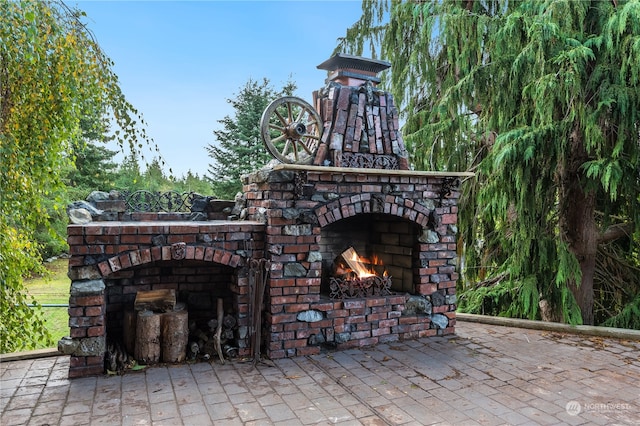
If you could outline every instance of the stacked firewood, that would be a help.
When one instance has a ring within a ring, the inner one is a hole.
[[[314,165],[329,165],[337,167],[358,167],[408,170],[408,155],[403,142],[398,122],[398,111],[394,104],[392,95],[375,88],[369,81],[359,87],[351,86],[344,86],[336,82],[331,82],[326,87],[315,93],[315,106],[323,122],[323,131],[320,145],[314,161]]]
[[[218,307],[220,308],[217,318],[208,321],[206,330],[199,326],[193,321],[189,323],[189,329],[188,360],[209,360],[216,354],[223,365],[226,358],[232,358],[237,356],[238,348],[234,345],[236,332],[238,327],[236,318],[232,315],[224,315],[220,302],[223,299],[219,299]]]
[[[155,290],[137,292],[133,311],[125,312],[123,332],[125,346],[128,352],[133,353],[136,361],[141,364],[154,364],[161,361],[175,363],[184,361],[186,357],[186,348],[188,336],[188,313],[184,304],[176,302],[175,290]]]
[[[110,342],[106,351],[105,364],[107,370],[120,373],[135,364],[178,363],[188,360],[208,360],[216,353],[223,364],[224,358],[237,356],[237,348],[233,344],[238,322],[233,315],[224,315],[223,299],[217,299],[217,317],[208,321],[205,327],[199,326],[194,320],[189,321],[188,313],[184,303],[176,303],[175,290],[155,290],[153,291],[141,291],[137,293],[133,311],[125,311],[123,325],[123,344]]]

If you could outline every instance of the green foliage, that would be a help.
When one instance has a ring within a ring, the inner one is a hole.
[[[483,286],[479,287],[473,291],[466,292],[459,297],[459,304],[457,310],[460,312],[496,316],[505,316],[504,306],[510,306],[514,301],[514,292],[510,281],[502,285],[498,285],[494,287]]]
[[[539,294],[536,276],[529,276],[522,280],[512,280],[508,278],[508,274],[503,274],[501,279],[491,285],[477,287],[472,291],[467,291],[460,296],[458,310],[463,312],[496,316],[505,316],[519,318],[534,319],[538,319],[538,312]]]
[[[21,277],[39,267],[40,253],[35,238],[36,230],[49,228],[49,214],[45,200],[54,199],[61,193],[64,173],[73,166],[74,149],[82,144],[81,117],[109,117],[118,128],[114,135],[119,144],[136,152],[147,140],[143,122],[134,108],[126,100],[119,89],[117,76],[111,71],[112,63],[100,49],[94,38],[81,21],[82,12],[69,9],[63,2],[20,1],[0,1],[0,292],[0,352],[9,352],[33,347],[34,342],[47,334],[39,312],[28,307]]]
[[[223,129],[214,131],[217,143],[208,145],[207,150],[214,163],[209,165],[207,178],[210,182],[215,196],[222,199],[234,199],[236,193],[242,190],[241,176],[259,169],[272,159],[263,144],[260,133],[260,120],[263,112],[274,99],[287,95],[291,95],[296,88],[294,82],[289,82],[279,91],[272,88],[268,79],[258,82],[250,79],[242,88],[235,99],[227,99],[235,110],[234,117],[228,116],[218,121]]]
[[[465,247],[466,282],[459,283],[468,305],[497,313],[530,317],[538,315],[533,306],[538,298],[549,301],[561,314],[563,321],[575,323],[592,318],[587,296],[592,290],[594,261],[599,238],[613,222],[632,223],[635,230],[627,256],[636,254],[640,224],[640,146],[638,132],[640,124],[640,3],[636,0],[612,2],[571,0],[394,2],[363,0],[363,17],[349,30],[339,49],[362,55],[367,40],[375,45],[373,51],[393,64],[386,82],[402,109],[405,120],[403,132],[415,168],[477,172],[476,180],[464,182],[459,214],[460,237]],[[472,285],[471,281],[483,282],[507,270],[511,278],[491,287]]]
[[[170,189],[170,185],[169,181],[165,176],[159,161],[157,158],[154,158],[150,164],[147,167],[142,177],[142,181],[144,188],[153,191],[161,192]]]
[[[115,178],[115,172],[117,165],[113,162],[113,158],[116,152],[108,149],[96,142],[89,140],[74,150],[74,167],[70,170],[65,179],[67,187],[83,188],[94,190],[104,190],[113,187]]]
[[[186,175],[184,175],[180,178],[174,181],[174,189],[179,192],[188,192],[186,193],[194,192],[203,195],[208,195],[212,194],[212,190],[210,182],[189,170]]]
[[[143,190],[155,192],[175,191],[180,192],[195,192],[204,195],[210,195],[212,191],[210,182],[189,170],[186,175],[178,178],[172,175],[167,176],[162,167],[162,161],[158,158],[153,158],[150,164],[146,168],[144,172],[141,171],[138,159],[135,154],[129,154],[124,160],[115,172],[115,185],[106,189],[113,189],[130,191]]]
[[[640,298],[640,257],[637,252],[626,255],[628,249],[625,245],[625,241],[621,240],[608,244],[604,244],[599,247],[598,257],[596,266],[594,284],[596,297],[595,304],[595,316],[597,324],[610,324],[609,319],[613,317],[623,318],[622,312],[631,313],[630,308],[635,304],[634,299]],[[622,328],[624,322],[617,319],[613,322]]]
[[[6,224],[3,214],[0,218],[0,226],[5,230],[0,236],[0,353],[4,353],[23,350],[34,347],[36,341],[50,341],[50,336],[46,328],[41,310],[28,306],[36,303],[34,299],[27,296],[22,279],[22,272],[28,271],[42,270],[36,246],[19,230]]]
[[[634,300],[629,303],[616,315],[608,319],[604,323],[605,326],[640,330],[640,293]]]
[[[66,231],[68,220],[65,209],[59,207],[59,200],[55,199],[44,199],[43,203],[47,212],[47,223],[41,224],[37,226],[34,236],[40,255],[40,259],[46,259],[68,251],[68,245],[66,242]]]
[[[140,189],[145,189],[137,155],[134,153],[130,153],[122,162],[117,170],[115,182],[115,189],[132,191]]]
[[[24,280],[25,288],[28,294],[41,304],[44,315],[45,326],[54,341],[48,340],[37,341],[34,349],[50,348],[56,346],[58,340],[69,334],[69,328],[68,324],[69,318],[67,307],[45,307],[44,304],[64,304],[68,302],[70,281],[67,275],[68,265],[68,260],[65,258],[59,258],[49,262],[45,262],[44,266],[47,272],[47,276],[33,275]]]
[[[71,162],[61,175],[64,186],[60,188],[43,200],[47,215],[47,222],[37,226],[34,236],[39,245],[42,259],[46,259],[67,251],[66,232],[68,218],[64,207],[73,201],[85,199],[93,190],[107,190],[113,188],[116,165],[112,160],[116,152],[108,149],[101,145],[106,127],[98,109],[91,109],[93,116],[85,115],[79,121],[81,136],[77,143],[72,146]]]

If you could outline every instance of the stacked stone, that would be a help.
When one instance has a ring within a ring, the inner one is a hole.
[[[403,142],[398,122],[398,111],[394,104],[392,95],[377,89],[369,82],[357,87],[342,85],[336,82],[331,82],[316,94],[315,106],[323,122],[323,131],[320,145],[314,161],[314,165],[329,165],[337,167],[361,167],[381,169],[392,169],[409,170],[408,155]]]
[[[70,336],[59,341],[59,350],[63,353],[71,355],[69,373],[70,378],[104,373],[104,355],[106,347],[105,338],[105,285],[102,279],[79,279],[72,282],[71,287],[69,305],[69,318]],[[97,278],[96,274],[83,276],[78,274],[72,278]]]
[[[120,192],[114,190],[108,193],[103,191],[94,191],[83,201],[74,201],[67,206],[67,213],[72,224],[85,224],[93,222],[114,221],[190,221],[224,220],[238,216],[234,211],[235,201],[220,200],[209,197],[194,195],[191,201],[190,212],[127,211],[127,203]],[[173,194],[181,196],[175,192],[153,193],[145,191],[137,191],[132,194],[140,192],[147,193],[151,196],[156,198],[156,202],[141,202],[134,197],[129,200],[140,207],[150,208],[156,204],[160,205],[160,200],[165,200]]]

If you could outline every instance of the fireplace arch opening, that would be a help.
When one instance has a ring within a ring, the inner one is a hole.
[[[400,293],[415,293],[414,267],[416,254],[420,252],[418,239],[422,228],[414,222],[394,215],[378,213],[366,213],[342,219],[327,225],[321,229],[321,236],[319,245],[322,256],[322,276],[321,291],[323,295],[331,294],[330,283],[331,278],[345,274],[343,254],[348,250],[353,249],[361,259],[367,268],[380,275],[386,273],[391,282],[390,291]]]
[[[236,313],[237,307],[233,297],[232,284],[237,281],[236,270],[232,267],[216,263],[192,260],[171,260],[154,262],[139,266],[121,270],[104,279],[106,290],[106,306],[107,334],[110,339],[121,339],[122,335],[124,311],[133,310],[136,296],[140,291],[159,290],[175,290],[176,301],[184,305],[189,313],[189,320],[199,328],[206,329],[207,322],[216,316],[216,302],[219,297],[223,299],[226,313]]]
[[[191,259],[176,260],[161,260],[121,269],[103,278],[105,286],[105,330],[104,335],[106,343],[105,366],[106,371],[124,371],[133,359],[143,363],[197,361],[211,359],[220,353],[216,347],[214,336],[220,326],[220,348],[224,357],[236,357],[248,349],[247,300],[240,287],[246,281],[245,270],[215,262]],[[140,314],[149,316],[152,312],[159,317],[160,329],[148,329],[137,320]],[[160,352],[138,350],[138,346],[153,340],[156,332],[161,333]],[[159,357],[146,359],[139,356],[150,356],[152,352]],[[147,294],[141,300],[145,305],[138,305],[140,294]],[[178,342],[171,341],[179,334],[184,335]],[[168,328],[170,324],[177,324],[177,328]],[[141,331],[150,335],[137,336]],[[165,321],[166,314],[172,317]]]

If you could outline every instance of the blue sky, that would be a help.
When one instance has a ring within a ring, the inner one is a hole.
[[[95,1],[81,0],[67,3],[87,12],[86,22],[95,35],[101,47],[115,63],[114,70],[119,77],[122,91],[147,122],[147,132],[154,140],[175,176],[180,177],[189,170],[203,177],[211,161],[204,147],[216,141],[212,131],[221,127],[218,121],[234,112],[226,100],[234,97],[249,79],[258,80],[268,78],[274,88],[281,88],[290,76],[298,85],[297,96],[311,102],[313,91],[323,87],[327,72],[315,67],[331,56],[339,38],[361,16],[361,1],[115,1]]]

